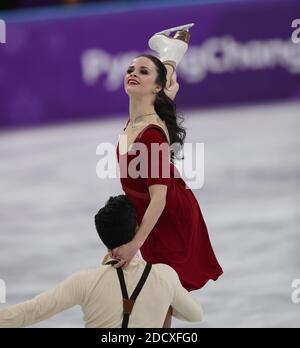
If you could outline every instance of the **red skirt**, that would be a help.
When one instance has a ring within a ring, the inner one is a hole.
[[[132,177],[121,178],[121,183],[124,191],[133,204],[136,210],[138,223],[141,224],[144,215],[150,202],[150,198],[148,186],[155,184],[162,184],[167,185],[166,205],[163,212],[141,248],[141,252],[144,259],[151,264],[162,263],[167,264],[176,270],[183,286],[189,291],[199,289],[205,285],[211,279],[216,281],[223,271],[218,262],[215,255],[210,241],[206,224],[203,218],[199,204],[191,189],[188,188],[182,178],[174,175],[177,168],[170,162],[172,177],[168,178],[159,177],[157,178],[130,178]],[[161,143],[166,142],[166,137],[161,130],[157,127],[150,125],[139,135],[135,141],[143,142],[149,149],[152,142]],[[129,153],[120,156],[117,146],[117,156],[120,166],[120,174],[124,173],[128,168],[123,168],[119,159],[123,156],[127,156],[127,166],[136,155]],[[149,167],[152,161],[149,157]],[[167,160],[163,158],[159,161]]]

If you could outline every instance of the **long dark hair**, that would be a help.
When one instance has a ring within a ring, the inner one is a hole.
[[[174,143],[181,145],[178,147],[172,147],[170,155],[172,163],[174,162],[174,158],[179,159],[183,159],[184,157],[178,157],[178,154],[181,150],[183,146],[186,135],[186,130],[182,125],[183,121],[183,117],[177,113],[176,108],[176,103],[165,94],[164,89],[166,87],[167,77],[167,70],[164,64],[156,57],[152,55],[148,54],[142,54],[135,57],[145,57],[151,60],[155,65],[157,69],[157,78],[155,83],[163,87],[162,88],[159,93],[156,94],[156,98],[154,104],[155,111],[163,121],[165,121],[169,133],[170,141],[170,146]]]

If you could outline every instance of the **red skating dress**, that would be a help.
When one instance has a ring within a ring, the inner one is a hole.
[[[124,176],[128,173],[128,167],[130,163],[140,153],[131,149],[126,153],[120,155],[118,144],[116,152],[120,170],[120,179],[123,190],[136,209],[138,222],[140,224],[150,201],[148,186],[155,184],[162,184],[167,185],[166,207],[141,248],[141,253],[145,261],[153,264],[158,263],[167,264],[176,270],[183,286],[189,291],[201,288],[211,279],[216,280],[223,272],[216,258],[211,245],[206,225],[201,212],[198,202],[193,193],[187,186],[178,173],[174,178],[174,172],[178,170],[169,158],[164,158],[160,154],[158,166],[162,169],[162,161],[167,161],[170,168],[170,178],[163,177],[159,168],[159,177],[151,177],[151,143],[169,144],[164,130],[156,124],[149,124],[138,134],[133,143],[141,142],[147,146],[148,156],[149,176],[133,178]],[[126,155],[126,161],[122,161]]]

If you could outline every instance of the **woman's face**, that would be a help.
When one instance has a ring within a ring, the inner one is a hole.
[[[146,95],[154,96],[155,93],[158,93],[161,88],[159,85],[155,84],[155,81],[157,77],[157,73],[155,64],[149,59],[145,57],[138,57],[133,60],[129,66],[126,74],[124,78],[124,84],[125,92],[130,96],[137,95],[135,96]],[[137,82],[130,82],[130,78],[136,81]]]

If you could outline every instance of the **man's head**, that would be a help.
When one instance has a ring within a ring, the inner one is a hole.
[[[124,195],[119,195],[115,197],[111,196],[103,208],[101,208],[95,217],[95,223],[98,234],[100,238],[106,247],[110,250],[120,246],[129,242],[134,238],[137,227],[136,212],[134,207],[129,199]]]

